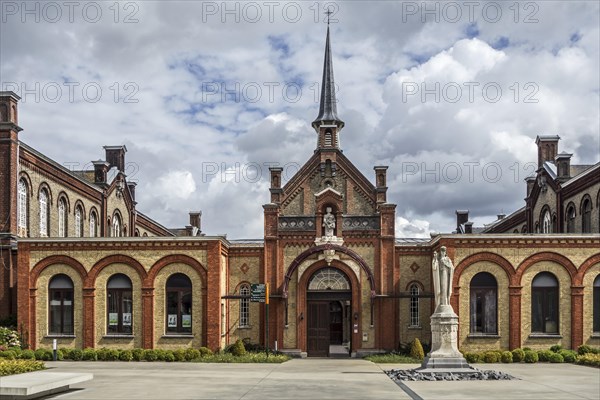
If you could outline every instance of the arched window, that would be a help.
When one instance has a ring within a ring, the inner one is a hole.
[[[113,217],[112,224],[112,236],[115,237],[121,237],[121,219],[118,213],[115,213]]]
[[[250,298],[241,298],[239,306],[239,327],[247,327],[250,325],[249,314],[249,310]],[[240,296],[250,296],[251,293],[249,284],[242,284],[239,289]]]
[[[39,232],[41,237],[45,237],[49,236],[48,231],[48,195],[46,189],[41,189],[39,197],[39,221],[40,219],[39,226]]]
[[[600,333],[600,274],[595,279],[593,285],[593,333]]]
[[[28,187],[25,179],[19,180],[18,189],[18,235],[24,237],[28,236],[27,222],[28,224]]]
[[[573,204],[569,205],[566,212],[567,226],[567,233],[573,233],[575,232],[575,228],[576,212],[575,207]]]
[[[470,334],[487,334],[494,335],[498,333],[497,326],[497,282],[494,276],[487,272],[480,272],[473,277],[470,283]]]
[[[558,334],[559,330],[559,314],[558,281],[554,275],[548,272],[541,272],[534,277],[532,284],[532,332],[537,333]]]
[[[66,275],[60,274],[55,276],[50,280],[49,287],[49,334],[60,335],[70,335],[74,334],[74,298],[73,281]]]
[[[334,268],[323,268],[313,275],[309,283],[308,288],[310,290],[350,290],[350,285],[348,280],[346,276],[340,271]]]
[[[190,279],[185,275],[181,273],[177,273],[170,276],[166,284],[167,320],[167,324],[166,333],[192,333],[192,285]]]
[[[108,325],[107,332],[110,334],[124,334],[128,335],[132,334],[132,315],[133,305],[131,280],[125,274],[114,274],[109,280],[107,284],[107,319]]]
[[[82,210],[81,206],[77,205],[75,209],[75,236],[78,237],[83,237],[83,231]]]
[[[589,199],[585,199],[583,203],[582,210],[581,209],[582,215],[582,233],[590,233],[592,232],[591,227],[591,200]]]
[[[410,327],[420,327],[419,308],[419,287],[416,283],[412,283],[409,288],[410,296]]]
[[[66,206],[66,202],[64,198],[60,198],[58,202],[58,236],[61,237],[66,237],[67,235],[67,219]]]
[[[542,233],[552,233],[552,220],[551,215],[549,210],[547,210],[543,213],[542,222]]]
[[[89,236],[92,237],[96,237],[97,235],[97,230],[96,215],[95,211],[92,210],[90,213],[89,224]]]

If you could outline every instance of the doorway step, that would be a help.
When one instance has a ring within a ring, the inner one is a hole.
[[[330,345],[329,348],[329,358],[349,358],[350,356],[350,352],[349,354],[348,348],[342,345]]]

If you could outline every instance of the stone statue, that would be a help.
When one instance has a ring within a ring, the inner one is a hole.
[[[435,250],[433,254],[432,265],[432,275],[434,291],[435,307],[437,307],[440,303],[440,280],[439,265],[438,254]]]
[[[450,305],[450,298],[452,291],[452,284],[454,268],[451,259],[447,256],[446,251],[446,247],[442,246],[440,250],[439,261],[439,300],[441,305]]]
[[[326,213],[323,218],[324,236],[329,237],[334,237],[335,227],[336,223],[335,220],[335,216],[331,213],[332,209],[331,207],[327,207],[326,209]]]

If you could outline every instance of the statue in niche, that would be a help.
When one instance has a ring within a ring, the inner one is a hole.
[[[452,293],[452,284],[454,269],[453,263],[447,255],[447,250],[445,246],[442,246],[438,255],[437,251],[433,253],[432,270],[436,308],[440,305],[450,305],[450,297]]]
[[[326,209],[326,213],[323,218],[324,236],[327,237],[334,237],[336,221],[335,223],[335,216],[331,213],[332,209],[331,207],[327,207]]]

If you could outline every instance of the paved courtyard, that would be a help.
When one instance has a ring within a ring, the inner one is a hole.
[[[176,363],[70,362],[46,363],[53,371],[68,372],[89,372],[94,374],[94,380],[74,386],[74,390],[46,398],[51,399],[166,399],[170,400],[185,399],[367,399],[511,399],[600,399],[600,369],[568,364],[479,364],[480,369],[492,369],[508,373],[521,379],[511,381],[445,382],[407,382],[399,386],[386,376],[383,371],[394,368],[411,369],[417,365],[374,364],[360,359],[295,359],[283,364],[222,364]]]

